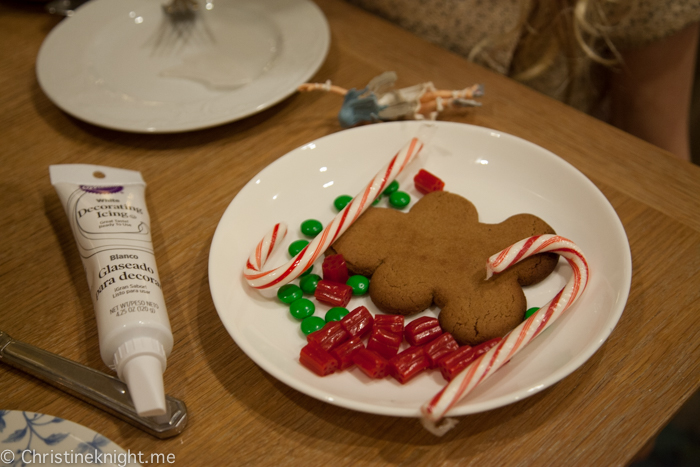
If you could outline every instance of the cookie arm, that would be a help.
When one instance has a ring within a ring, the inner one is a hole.
[[[286,231],[286,225],[277,223],[273,228],[258,244],[245,265],[244,270],[244,277],[250,286],[257,289],[265,289],[275,286],[281,286],[295,279],[310,267],[322,253],[358,219],[360,215],[366,211],[389,183],[396,178],[417,155],[424,145],[418,138],[412,138],[370,182],[326,227],[320,234],[298,254],[287,263],[274,269],[263,270],[265,262],[269,256],[276,248],[283,235],[275,234],[275,230]]]
[[[559,317],[567,309],[573,304],[585,289],[589,280],[589,268],[588,263],[581,250],[570,240],[556,235],[542,235],[525,239],[490,257],[487,263],[487,279],[503,271],[522,260],[537,253],[552,252],[557,253],[566,259],[573,271],[573,275],[563,289],[548,303],[504,337],[498,345],[480,357],[467,367],[421,408],[423,426],[439,437],[454,426],[454,420],[443,420],[444,416],[454,405],[468,394],[479,384],[506,363]]]

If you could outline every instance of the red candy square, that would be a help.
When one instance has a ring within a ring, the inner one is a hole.
[[[386,329],[387,331],[395,334],[399,334],[403,333],[404,325],[404,316],[399,315],[377,314],[374,319],[374,327]]]
[[[405,328],[405,338],[410,345],[422,345],[431,341],[442,334],[442,329],[437,319],[432,317],[425,316],[416,319],[409,323]]]
[[[327,281],[326,279],[319,281],[316,289],[314,295],[317,300],[333,307],[345,307],[349,302],[352,296],[352,288],[348,285]]]
[[[347,340],[350,336],[340,323],[341,322],[334,321],[326,324],[323,328],[308,335],[307,338],[308,343],[327,351],[331,350]]]
[[[443,181],[431,173],[421,169],[414,178],[414,183],[416,188],[419,192],[423,194],[427,194],[434,191],[442,191],[445,185]]]
[[[384,328],[377,327],[375,320],[375,325],[369,338],[367,345],[367,349],[372,350],[383,356],[384,358],[389,359],[397,354],[402,341],[402,334],[391,333]]]
[[[410,347],[389,360],[389,373],[403,385],[422,371],[428,368],[430,364],[427,356],[422,347]]]
[[[349,312],[349,314],[342,318],[340,322],[344,329],[348,332],[351,337],[362,337],[371,332],[373,328],[374,319],[366,307],[361,306]]]
[[[354,356],[358,351],[364,347],[361,341],[360,337],[355,337],[339,345],[330,351],[330,353],[339,363],[339,369],[342,370],[346,369],[354,364],[353,359]]]
[[[438,366],[438,361],[444,356],[458,349],[459,345],[450,333],[443,333],[442,335],[422,346],[430,362],[430,368],[434,368]]]
[[[380,355],[372,351],[362,347],[353,357],[354,363],[366,374],[371,378],[382,378],[386,376],[388,363],[386,359]]]
[[[325,376],[334,372],[338,369],[339,365],[338,361],[326,351],[311,344],[308,344],[300,350],[300,363],[315,373],[320,376]]]
[[[323,279],[329,281],[342,284],[346,284],[349,277],[348,270],[344,258],[340,253],[335,255],[330,255],[325,257],[322,266]]]

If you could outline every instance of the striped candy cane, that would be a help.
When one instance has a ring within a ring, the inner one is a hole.
[[[261,240],[247,261],[244,270],[244,276],[250,286],[259,289],[265,289],[286,284],[298,277],[311,266],[322,253],[359,218],[382,192],[404,169],[417,155],[423,146],[418,138],[414,138],[400,150],[383,169],[379,171],[366,187],[332,220],[320,234],[298,254],[287,263],[278,268],[262,271],[266,261],[279,244],[286,234],[287,228],[285,224],[279,223]]]
[[[504,337],[500,343],[473,362],[451,381],[437,394],[421,408],[423,425],[430,431],[440,436],[453,427],[456,421],[443,419],[447,412],[460,400],[468,394],[480,383],[506,363],[559,317],[566,309],[570,307],[586,288],[589,278],[589,269],[588,264],[581,250],[570,240],[557,235],[541,235],[525,239],[490,257],[487,263],[487,280],[494,274],[500,273],[523,259],[538,253],[552,252],[557,253],[565,258],[573,270],[573,276],[559,293],[548,303]]]

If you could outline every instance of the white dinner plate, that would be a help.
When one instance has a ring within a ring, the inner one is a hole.
[[[137,461],[139,453],[130,453],[103,436],[86,427],[73,422],[49,415],[23,411],[0,410],[0,464],[11,466],[36,465],[91,465],[98,464],[117,467],[133,467],[142,466]]]
[[[532,213],[542,218],[560,234],[572,240],[585,252],[591,269],[591,280],[585,293],[557,322],[453,408],[451,415],[463,415],[492,409],[523,399],[559,381],[584,363],[606,340],[623,312],[631,282],[631,255],[625,231],[613,208],[592,182],[571,165],[549,151],[514,136],[471,125],[436,122],[420,158],[405,170],[400,185],[416,200],[421,195],[413,188],[412,176],[422,167],[445,181],[445,190],[464,196],[475,204],[482,222],[497,223],[516,213]],[[264,169],[240,191],[225,212],[214,235],[209,258],[209,280],[214,303],[224,325],[239,347],[257,364],[279,380],[312,397],[350,409],[393,416],[420,416],[419,408],[445,385],[438,371],[424,372],[403,386],[392,378],[371,381],[356,368],[320,378],[299,363],[299,353],[305,342],[298,324],[276,298],[266,298],[246,285],[242,275],[244,264],[254,247],[276,222],[285,221],[290,230],[280,249],[267,261],[266,270],[287,262],[286,245],[302,237],[298,227],[305,219],[316,218],[326,225],[334,217],[333,200],[341,194],[356,195],[405,143],[425,126],[421,122],[379,123],[339,132],[297,148]],[[572,272],[563,258],[552,275],[539,284],[526,289],[529,307],[545,305],[565,284]],[[364,305],[376,312],[369,298],[353,298],[348,308]],[[437,316],[438,309],[430,309],[417,316]],[[328,307],[317,305],[316,315],[323,317]],[[319,272],[321,258],[314,267]]]
[[[73,16],[65,19],[50,32],[42,45],[37,58],[37,75],[40,86],[56,105],[73,116],[93,124],[113,129],[134,132],[166,133],[206,128],[246,117],[266,109],[294,93],[298,86],[312,77],[325,59],[331,41],[328,24],[320,9],[309,0],[221,0],[199,1],[200,8],[194,20],[175,21],[165,16],[162,7],[164,0],[92,0],[79,8]]]

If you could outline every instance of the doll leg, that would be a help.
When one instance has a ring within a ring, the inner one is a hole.
[[[301,85],[296,89],[301,92],[308,92],[317,90],[335,93],[344,96],[347,94],[347,89],[331,84],[330,79],[324,83],[305,83]]]
[[[461,90],[442,90],[428,91],[421,96],[421,102],[425,102],[432,101],[439,97],[445,99],[470,99],[483,96],[484,93],[482,84],[476,84],[472,86]]]
[[[427,117],[432,120],[436,119],[437,115],[445,109],[452,108],[474,106],[481,106],[479,102],[470,99],[460,98],[454,98],[450,97],[448,98],[436,97],[435,99],[425,102],[421,102],[415,117],[419,119]]]

